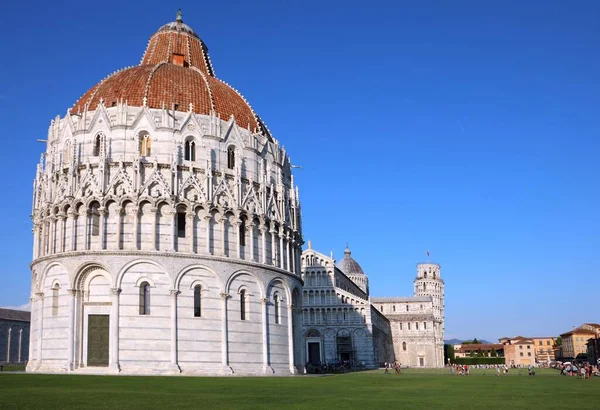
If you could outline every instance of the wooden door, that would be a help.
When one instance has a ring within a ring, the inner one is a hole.
[[[87,361],[87,366],[106,367],[109,363],[109,315],[88,315],[88,338]]]

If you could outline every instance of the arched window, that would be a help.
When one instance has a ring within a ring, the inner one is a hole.
[[[59,301],[59,291],[60,287],[58,283],[57,282],[52,289],[52,316],[56,316],[58,315]]]
[[[100,155],[101,139],[101,134],[99,134],[95,137],[94,141],[93,156],[96,157]]]
[[[436,279],[437,277],[437,275],[435,271],[433,274],[433,278]]]
[[[424,272],[424,278],[427,278],[427,272]]]
[[[178,210],[177,213],[177,237],[180,238],[185,238],[186,234],[186,214],[185,210]]]
[[[100,219],[99,204],[95,201],[91,206],[90,212],[91,220],[91,236],[97,236],[99,235],[100,227]]]
[[[140,284],[139,293],[139,315],[150,315],[150,285],[148,282],[144,282]]]
[[[426,288],[426,283],[424,283],[423,285],[423,289],[425,292]]]
[[[406,310],[408,313],[409,309],[409,305],[406,305]]]
[[[280,303],[279,296],[280,295],[276,294],[274,296],[274,310],[275,322],[276,324],[280,324]]]
[[[403,351],[406,351],[407,349],[407,345],[405,341],[404,343],[403,341],[402,346]]]
[[[196,285],[194,288],[194,317],[201,317],[201,292],[202,290],[201,285]]]
[[[240,293],[240,319],[243,320],[247,320],[246,309],[246,301],[247,299],[245,290],[241,290]]]
[[[426,326],[426,322],[423,322],[423,329],[425,330],[428,328]]]
[[[149,134],[145,133],[141,134],[140,133],[139,142],[139,149],[140,155],[146,157],[151,155],[151,139]]]
[[[419,323],[417,322],[416,321],[415,326],[416,330],[419,330]]]
[[[408,330],[411,330],[411,325],[409,321],[408,326]]]
[[[196,145],[194,140],[193,139],[189,139],[185,141],[184,154],[184,159],[190,161],[195,161],[196,159]]]
[[[234,169],[235,165],[235,147],[231,146],[227,148],[227,165],[228,169]]]
[[[399,326],[400,330],[403,330],[403,325],[400,321]]]
[[[239,245],[241,246],[245,246],[246,244],[246,227],[244,218],[243,217],[239,225]]]

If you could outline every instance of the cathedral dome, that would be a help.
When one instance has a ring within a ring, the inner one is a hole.
[[[144,106],[150,108],[171,110],[218,116],[227,121],[233,116],[238,125],[270,137],[266,127],[241,94],[226,83],[216,78],[208,53],[208,49],[192,28],[183,23],[179,13],[176,20],[163,26],[151,36],[139,66],[122,69],[106,77],[87,91],[77,102],[70,111],[74,113],[95,110],[100,103],[107,107],[115,106],[121,102],[126,103],[130,106]]]
[[[346,248],[344,252],[344,257],[341,261],[337,263],[337,267],[344,272],[347,276],[356,275],[365,275],[361,267],[356,260],[351,257],[351,252],[349,248]]]

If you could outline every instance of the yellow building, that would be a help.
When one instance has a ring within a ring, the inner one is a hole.
[[[535,357],[537,363],[548,363],[555,360],[554,346],[555,342],[555,338],[551,337],[534,337],[530,339],[533,341],[535,348]]]
[[[575,358],[581,354],[587,354],[587,343],[590,338],[593,338],[600,334],[600,325],[594,324],[586,323],[568,332],[561,334],[562,342],[562,354],[564,358]]]

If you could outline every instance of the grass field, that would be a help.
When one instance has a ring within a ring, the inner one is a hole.
[[[386,375],[381,371],[377,371],[318,377],[286,377],[252,378],[230,377],[213,378],[205,377],[148,377],[20,374],[16,373],[0,373],[0,408],[39,409],[55,408],[60,409],[102,408],[107,409],[167,408],[218,409],[282,408],[287,409],[396,409],[401,408],[434,409],[510,409],[557,408],[600,409],[600,378],[588,380],[560,376],[553,370],[541,370],[536,377],[528,377],[525,370],[520,373],[514,369],[508,376],[497,376],[491,371],[475,370],[471,376],[452,376],[446,371],[429,371],[405,370],[402,375]]]

